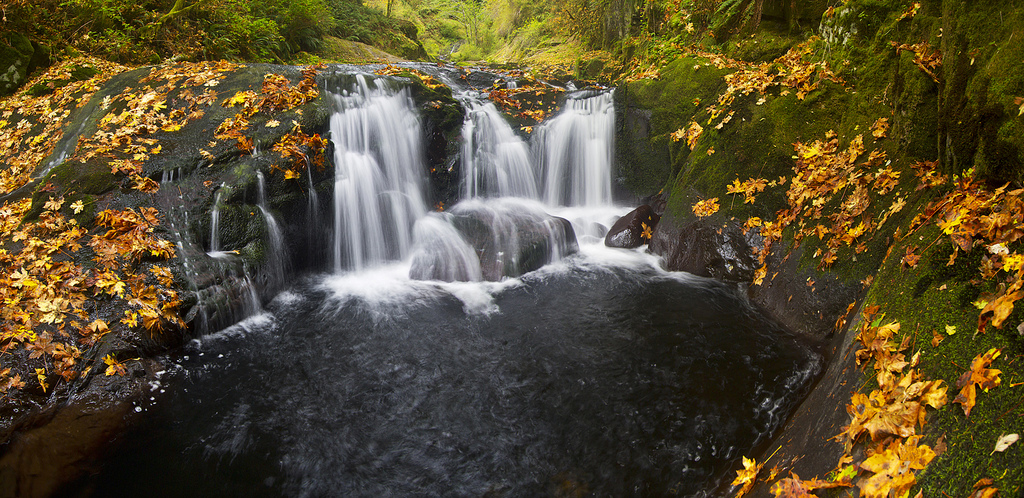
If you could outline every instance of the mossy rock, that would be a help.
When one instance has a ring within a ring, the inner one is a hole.
[[[87,80],[100,73],[100,71],[93,67],[88,65],[71,65],[70,79],[48,80],[41,81],[31,86],[26,92],[28,95],[36,97],[49,94],[56,90],[74,82]]]
[[[325,60],[348,63],[362,63],[399,62],[404,59],[375,47],[358,41],[346,40],[331,36],[326,36],[321,50],[316,54]]]
[[[6,96],[12,94],[25,83],[32,68],[33,57],[35,49],[26,36],[20,33],[7,32],[0,35],[0,96]]]

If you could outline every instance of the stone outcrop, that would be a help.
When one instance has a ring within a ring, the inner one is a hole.
[[[30,41],[24,34],[12,32],[0,32],[0,97],[12,94],[26,82],[29,76],[35,69],[48,65],[50,57],[49,50],[46,46]]]
[[[638,247],[648,242],[660,219],[660,215],[654,212],[650,205],[644,204],[623,216],[612,225],[605,237],[605,245],[611,247],[626,248],[630,249]]]

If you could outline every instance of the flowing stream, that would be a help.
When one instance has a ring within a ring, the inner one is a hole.
[[[539,127],[529,142],[512,131],[494,107],[468,90],[458,95],[468,110],[462,138],[463,201],[444,213],[429,213],[424,200],[423,133],[408,91],[386,80],[357,76],[351,84],[329,89],[337,110],[331,120],[335,170],[334,219],[322,222],[333,238],[333,273],[301,278],[277,296],[257,316],[193,342],[173,358],[136,409],[144,413],[82,487],[96,495],[203,496],[645,496],[709,494],[784,421],[820,367],[821,359],[806,343],[758,312],[732,285],[662,269],[657,258],[643,252],[606,248],[601,242],[607,226],[630,209],[612,204],[611,181],[615,128],[612,92],[588,91],[569,94],[562,112]],[[272,238],[281,234],[261,197],[259,205]]]

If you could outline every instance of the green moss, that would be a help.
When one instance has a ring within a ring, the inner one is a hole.
[[[26,215],[27,220],[35,219],[43,210],[43,204],[52,196],[65,196],[66,205],[80,198],[102,194],[118,187],[117,178],[110,171],[109,167],[97,164],[94,160],[84,164],[76,162],[65,162],[53,168],[50,172],[40,183],[33,193],[32,200],[32,207]]]
[[[910,353],[921,352],[920,373],[931,379],[942,379],[950,388],[948,405],[930,415],[925,432],[925,443],[935,445],[941,436],[948,448],[918,478],[925,496],[968,496],[972,491],[972,485],[983,477],[992,477],[1003,495],[1016,497],[1024,486],[1024,467],[1020,466],[1020,449],[991,454],[999,435],[1019,432],[1018,422],[1024,414],[1021,386],[1012,387],[1024,379],[1024,345],[1013,327],[1024,318],[1024,312],[1017,309],[1008,321],[1010,328],[1002,331],[991,328],[985,333],[974,336],[979,310],[972,305],[981,292],[996,290],[993,282],[977,285],[979,263],[983,255],[982,249],[959,255],[954,265],[946,266],[953,247],[935,226],[930,226],[910,235],[896,244],[878,273],[867,298],[868,304],[878,304],[886,315],[885,321],[894,320],[901,322],[901,332],[911,336]],[[972,359],[994,347],[1002,348],[1003,354],[991,367],[1002,370],[1002,385],[987,392],[978,392],[977,403],[969,418],[965,416],[960,405],[951,403],[957,392],[956,381],[970,367]],[[917,268],[905,268],[900,262],[907,246],[918,246],[922,257]],[[934,331],[944,338],[936,347],[931,344]],[[946,326],[954,326],[956,331],[953,335],[945,334]]]
[[[725,54],[731,58],[756,63],[772,61],[783,55],[800,40],[797,38],[764,31],[760,31],[751,36],[725,45]]]

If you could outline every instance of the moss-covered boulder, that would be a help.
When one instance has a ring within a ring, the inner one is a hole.
[[[46,46],[30,41],[23,33],[7,32],[0,32],[0,97],[12,94],[26,82],[29,75],[37,68],[49,64],[49,51]]]

